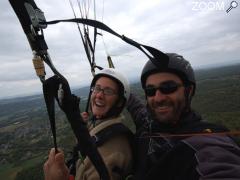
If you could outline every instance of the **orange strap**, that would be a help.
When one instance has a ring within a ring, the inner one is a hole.
[[[142,138],[146,138],[151,137],[155,138],[160,137],[183,137],[198,136],[204,136],[219,135],[231,135],[238,136],[240,135],[240,131],[236,131],[224,132],[207,132],[205,131],[201,133],[191,133],[187,134],[189,133],[183,134],[165,134],[155,133],[154,135],[139,137]]]

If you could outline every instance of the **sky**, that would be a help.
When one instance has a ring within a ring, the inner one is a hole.
[[[192,65],[195,69],[200,67],[213,66],[240,62],[240,1],[236,0],[239,6],[233,8],[227,13],[226,11],[231,5],[232,0],[149,0],[97,0],[95,4],[96,19],[104,23],[120,34],[122,34],[140,43],[154,47],[164,52],[173,52],[183,55]],[[20,96],[37,93],[41,93],[41,83],[35,73],[32,63],[32,53],[26,37],[17,18],[17,17],[7,0],[1,0],[0,23],[1,23],[0,34],[0,99],[4,98]],[[89,85],[92,77],[89,64],[85,54],[76,23],[61,23],[56,25],[49,25],[44,31],[44,36],[49,48],[48,51],[55,66],[68,80],[72,88],[80,87]],[[118,38],[105,32],[99,31],[100,35],[97,36],[96,52],[96,64],[103,67],[107,67],[107,55],[111,56],[114,64],[117,69],[127,75],[130,81],[135,80],[140,78],[141,70],[147,60],[146,56],[134,47],[125,43]],[[69,0],[35,0],[36,4],[44,13],[47,21],[59,19],[64,19],[73,18],[73,12],[70,5]],[[86,7],[89,7],[89,18],[93,18],[94,3],[90,0]],[[72,0],[76,15],[80,17],[79,9],[76,0]],[[50,69],[46,66],[47,78],[53,75]],[[83,6],[85,1],[81,1]]]

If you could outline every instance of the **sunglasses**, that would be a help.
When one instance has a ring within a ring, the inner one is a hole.
[[[178,90],[179,87],[183,86],[183,84],[176,83],[175,81],[167,81],[162,83],[161,83],[159,87],[149,86],[148,85],[145,89],[145,92],[146,96],[151,97],[151,96],[155,96],[157,90],[158,90],[163,94],[167,94],[165,95],[173,93]]]

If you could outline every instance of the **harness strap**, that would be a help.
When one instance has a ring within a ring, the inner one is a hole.
[[[55,150],[57,152],[58,152],[57,149],[56,134],[55,117],[55,105],[54,96],[55,98],[54,91],[54,87],[52,82],[50,81],[43,81],[43,92],[45,101],[48,114],[50,122],[51,129],[53,137],[54,144]]]
[[[66,79],[59,77],[55,75],[43,82],[43,91],[49,117],[51,125],[51,128],[53,136],[55,149],[57,150],[56,138],[55,115],[55,111],[54,104],[55,98],[58,102],[60,107],[65,113],[73,131],[77,139],[81,146],[80,147],[81,154],[87,155],[95,167],[98,172],[100,177],[104,180],[110,180],[109,175],[106,167],[104,162],[95,145],[92,141],[91,137],[87,128],[81,117],[79,107],[79,99],[75,96],[71,94],[70,88]],[[61,104],[57,92],[60,85],[64,92],[64,96]]]
[[[95,144],[98,147],[104,144],[106,141],[115,136],[123,134],[127,136],[131,143],[133,142],[133,134],[126,126],[121,123],[115,123],[117,124],[112,124],[99,131],[94,135],[91,136],[92,140]],[[73,179],[76,174],[76,163],[79,158],[78,151],[81,151],[81,147],[80,144],[76,144],[73,149],[71,159],[68,160],[66,164],[70,171],[70,173],[72,176]]]
[[[105,142],[111,138],[118,135],[123,134],[124,134],[129,137],[130,140],[133,136],[133,133],[124,125],[121,123],[115,123],[117,124],[113,124],[105,128],[98,132],[94,135],[92,135],[92,138],[95,143],[97,146],[101,146]]]
[[[129,44],[136,47],[137,48],[143,52],[156,66],[163,65],[167,65],[169,61],[169,60],[168,56],[159,50],[154,48],[153,47],[141,44],[123,35],[121,35],[119,34],[103,23],[95,20],[79,18],[74,18],[76,19],[70,19],[56,20],[45,22],[40,22],[40,24],[45,25],[49,25],[56,24],[62,22],[69,22],[80,23],[94,27],[105,31],[111,34],[116,36],[124,41]]]
[[[76,163],[79,158],[78,152],[80,148],[79,145],[80,144],[76,144],[73,148],[73,149],[71,153],[71,159],[67,160],[66,163],[67,168],[68,166],[69,172],[69,180],[74,180],[76,173]]]
[[[93,135],[92,133],[92,139],[94,143],[95,141],[96,146],[99,147],[101,146],[111,138],[115,137],[116,136],[123,135],[127,137],[131,147],[133,160],[133,167],[132,171],[128,174],[127,175],[125,174],[123,179],[131,179],[135,168],[135,154],[136,156],[135,146],[134,135],[130,129],[125,126],[125,125],[120,122],[114,124],[112,124],[104,128],[99,131],[98,131]],[[113,171],[119,174],[122,174],[123,176],[123,170],[117,167],[113,169]]]

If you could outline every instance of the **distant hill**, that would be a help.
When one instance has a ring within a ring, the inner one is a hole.
[[[17,179],[29,179],[33,174],[39,177],[35,179],[42,179],[42,165],[50,147],[53,147],[49,123],[44,100],[42,95],[35,95],[31,96],[0,100],[0,179],[6,179],[13,180],[18,173]],[[232,130],[240,130],[240,64],[230,66],[206,69],[200,69],[196,70],[197,88],[196,94],[193,100],[193,108],[200,112],[207,121],[214,122],[225,125]],[[56,116],[57,138],[59,146],[67,152],[70,151],[75,141],[74,137],[64,114],[56,107]],[[86,99],[89,91],[89,87],[79,88],[72,92],[82,98],[81,105],[81,109],[85,110]],[[131,84],[131,90],[144,101],[145,97],[139,81],[138,82]],[[130,128],[134,130],[134,126],[128,113],[124,112],[127,118],[126,123]]]
[[[30,108],[45,109],[45,104],[42,93],[38,95],[35,95],[22,97],[6,99],[1,99],[0,102],[0,128],[4,120],[3,116],[4,117],[9,115],[18,114],[27,109],[31,112]],[[211,79],[218,78],[216,79],[227,77],[234,75],[240,75],[240,64],[235,64],[237,65],[229,65],[222,67],[213,68],[197,69],[195,73],[196,79],[199,84],[203,83],[200,81],[206,81]],[[86,100],[86,97],[88,97],[89,91],[89,87],[85,87],[81,88],[72,90],[74,94]],[[137,82],[131,84],[133,93],[134,92],[139,92],[143,93],[141,89],[141,87],[139,81],[135,81]],[[12,122],[14,121],[9,119],[12,119],[10,118],[8,119]]]
[[[240,72],[240,63],[238,64],[222,66],[216,68],[212,68],[196,69],[195,72],[196,80],[198,81],[203,80],[207,78],[217,78],[223,76],[229,76],[238,74],[239,76]]]

